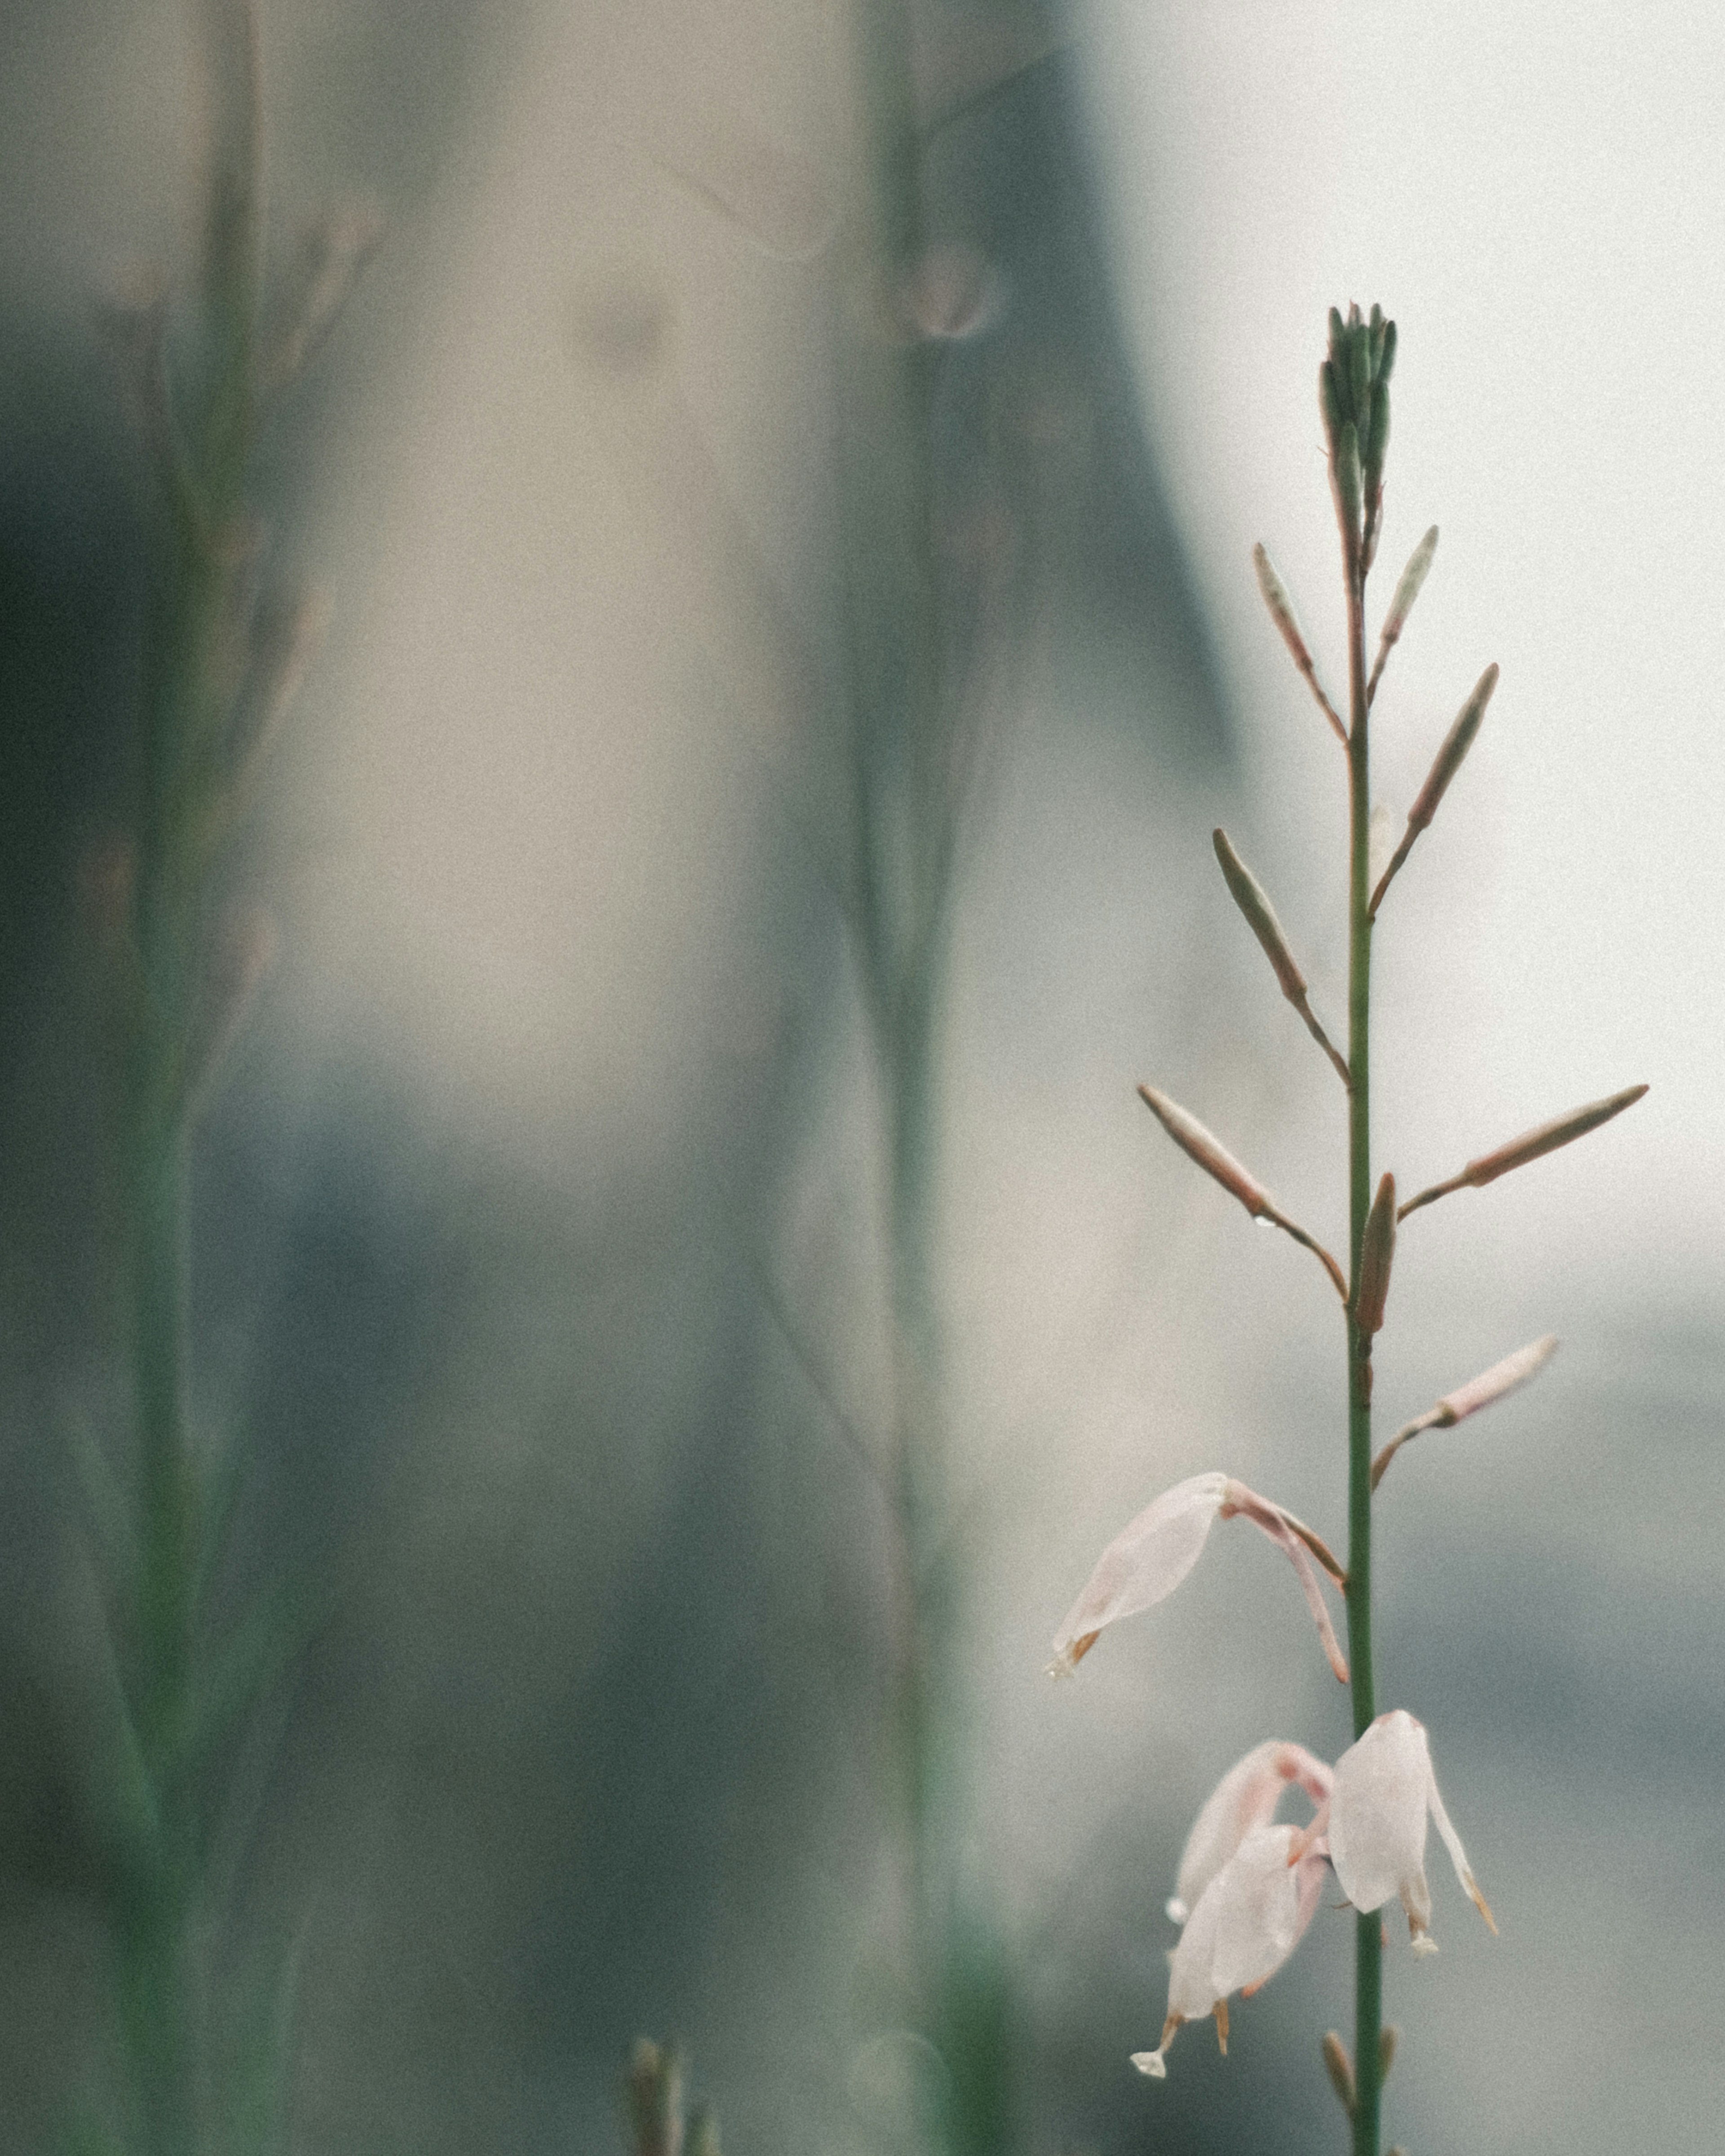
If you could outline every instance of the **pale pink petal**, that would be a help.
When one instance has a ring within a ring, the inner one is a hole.
[[[1425,1730],[1412,1717],[1399,1710],[1378,1717],[1335,1764],[1327,1827],[1331,1860],[1343,1891],[1358,1910],[1369,1913],[1398,1894],[1430,1902],[1424,1880],[1424,1854],[1430,1764]]]
[[[1235,1990],[1255,1991],[1283,1965],[1298,1944],[1317,1904],[1325,1863],[1321,1853],[1293,1864],[1294,1828],[1285,1824],[1254,1827],[1199,1897],[1171,1960],[1168,2008],[1160,2045],[1155,2051],[1132,2055],[1134,2066],[1153,2077],[1164,2076],[1166,2050],[1180,2025],[1216,2012],[1224,2027],[1225,2001]]]
[[[1056,1671],[1073,1669],[1105,1626],[1149,1608],[1173,1593],[1195,1566],[1221,1506],[1228,1478],[1219,1472],[1191,1477],[1158,1496],[1107,1546],[1054,1641]]]
[[[1435,1772],[1428,1772],[1427,1801],[1430,1814],[1450,1857],[1459,1881],[1494,1935],[1497,1928],[1493,1916],[1471,1870],[1462,1843],[1447,1813],[1435,1781]]]
[[[1208,1886],[1235,1854],[1252,1829],[1271,1823],[1282,1796],[1291,1784],[1302,1788],[1317,1805],[1328,1794],[1332,1772],[1327,1764],[1297,1744],[1276,1739],[1259,1745],[1230,1769],[1203,1805],[1182,1853],[1175,1897],[1167,1905],[1173,1921],[1183,1923]]]
[[[1348,1683],[1349,1672],[1325,1605],[1322,1588],[1307,1544],[1296,1530],[1291,1517],[1284,1509],[1230,1478],[1226,1482],[1220,1516],[1226,1518],[1235,1514],[1249,1518],[1284,1551],[1292,1563],[1314,1620],[1327,1660],[1339,1682]]]

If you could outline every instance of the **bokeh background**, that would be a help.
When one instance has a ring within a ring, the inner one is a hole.
[[[336,194],[382,211],[388,240],[311,377],[284,408],[255,474],[282,578],[321,586],[329,623],[235,896],[261,897],[280,924],[280,956],[196,1159],[198,1414],[244,1432],[235,1588],[288,1578],[325,1614],[236,1774],[244,1800],[211,1955],[218,1972],[290,1937],[301,1954],[294,2149],[380,2155],[618,2146],[616,2086],[630,2039],[675,2034],[737,2154],[928,2146],[930,2091],[962,2083],[965,2145],[1039,2151],[1335,2148],[1342,2125],[1317,2051],[1347,2022],[1348,1927],[1322,1924],[1235,2019],[1230,2058],[1189,2031],[1151,2087],[1125,2063],[1159,2028],[1171,1933],[1161,1912],[1191,1815],[1224,1768],[1265,1736],[1348,1740],[1293,1586],[1256,1538],[1226,1533],[1167,1608],[1110,1637],[1071,1686],[1041,1676],[1047,1640],[1101,1543],[1158,1489],[1222,1467],[1339,1537],[1342,1336],[1317,1269],[1250,1230],[1160,1137],[1133,1095],[1151,1079],[1189,1104],[1318,1232],[1339,1240],[1341,1103],[1234,912],[1209,857],[1222,821],[1272,891],[1324,1009],[1339,1018],[1343,967],[1343,776],[1336,747],[1259,608],[1249,555],[1263,538],[1334,681],[1342,671],[1338,579],[1313,384],[1326,309],[1378,300],[1400,324],[1384,584],[1428,523],[1443,529],[1373,732],[1378,785],[1404,806],[1434,744],[1490,659],[1504,669],[1488,723],[1378,937],[1378,1147],[1416,1185],[1545,1116],[1641,1078],[1649,1099],[1587,1145],[1410,1223],[1402,1245],[1378,1398],[1387,1424],[1549,1329],[1564,1350],[1534,1390],[1398,1463],[1380,1516],[1380,1689],[1427,1722],[1448,1801],[1502,1927],[1491,1939],[1435,1869],[1440,1956],[1397,1950],[1388,2011],[1404,2025],[1389,2132],[1414,2151],[1702,2147],[1717,2133],[1725,1871],[1720,1862],[1723,29],[1711,12],[1557,7],[271,0],[264,10],[275,232]],[[126,816],[143,592],[142,465],[95,326],[97,304],[140,265],[184,259],[195,143],[185,18],[136,0],[23,0],[7,8],[0,68],[0,2129],[8,2148],[49,2147],[68,2099],[100,2073],[101,1693],[88,1556],[66,1461],[69,1429],[113,1440],[116,1375],[97,1030],[80,863]],[[858,901],[860,803],[914,918],[927,798],[952,825],[937,884],[942,959],[927,975],[929,1143],[915,1187],[933,1376],[907,1419],[892,1101]],[[926,2039],[897,1757],[908,1647],[937,1648],[943,1790],[936,1839],[975,2024]],[[906,1446],[927,1455],[937,1589],[906,1630],[901,1487]],[[922,692],[903,651],[935,593]]]

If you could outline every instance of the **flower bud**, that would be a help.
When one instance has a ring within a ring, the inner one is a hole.
[[[1265,892],[1233,849],[1224,831],[1219,827],[1213,834],[1213,844],[1229,890],[1268,958],[1285,995],[1297,1004],[1306,998],[1307,984],[1291,952],[1284,933]]]
[[[1357,429],[1353,420],[1345,421],[1339,432],[1332,467],[1337,505],[1346,533],[1352,542],[1358,537],[1362,499],[1362,478]]]
[[[1495,661],[1486,668],[1447,733],[1425,783],[1409,812],[1408,828],[1411,834],[1423,829],[1430,824],[1444,795],[1468,752],[1476,736],[1498,679],[1499,669]]]
[[[1379,671],[1383,655],[1399,639],[1434,559],[1439,536],[1439,527],[1435,525],[1429,529],[1411,555],[1398,583],[1380,634]]]
[[[1397,2025],[1389,2024],[1380,2029],[1378,2046],[1378,2066],[1380,2086],[1389,2077],[1397,2051],[1399,2033]]]
[[[1324,2065],[1337,2097],[1350,2119],[1355,2114],[1357,2095],[1353,2064],[1346,2046],[1337,2032],[1332,2030],[1327,2032],[1322,2041],[1322,2051]]]
[[[1176,1144],[1204,1170],[1239,1199],[1253,1218],[1263,1217],[1274,1209],[1269,1194],[1198,1120],[1167,1096],[1142,1084],[1138,1093]]]
[[[1314,664],[1293,609],[1291,599],[1261,542],[1254,547],[1253,559],[1259,585],[1267,608],[1300,672],[1309,675]]]
[[[1529,1163],[1584,1136],[1638,1101],[1650,1088],[1643,1082],[1542,1125],[1489,1154],[1468,1163],[1461,1179],[1471,1187],[1482,1187],[1512,1169]]]
[[[1355,1304],[1356,1327],[1368,1342],[1383,1325],[1394,1249],[1397,1222],[1394,1175],[1386,1173],[1383,1177],[1363,1229]]]

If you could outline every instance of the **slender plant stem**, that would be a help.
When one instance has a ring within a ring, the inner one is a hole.
[[[1372,1199],[1369,1047],[1371,919],[1368,903],[1369,744],[1363,604],[1364,575],[1355,544],[1345,535],[1351,723],[1348,747],[1350,817],[1349,1053],[1350,1281],[1347,1327],[1348,1375],[1349,1531],[1347,1600],[1354,1736],[1361,1737],[1374,1718],[1371,1589],[1371,1337],[1358,1327],[1354,1315],[1364,1230]],[[1357,1917],[1354,2156],[1378,2156],[1379,2133],[1382,1922],[1373,1912]]]

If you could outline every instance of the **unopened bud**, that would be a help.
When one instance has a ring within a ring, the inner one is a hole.
[[[1310,674],[1314,664],[1291,605],[1291,599],[1261,542],[1254,547],[1253,559],[1259,586],[1271,618],[1301,672]]]
[[[1394,1175],[1387,1173],[1383,1177],[1363,1229],[1355,1306],[1356,1325],[1368,1342],[1382,1327],[1394,1255],[1396,1230],[1396,1197]]]
[[[1489,1154],[1469,1163],[1462,1173],[1461,1181],[1472,1187],[1483,1187],[1502,1174],[1561,1147],[1604,1124],[1640,1100],[1650,1088],[1643,1082],[1542,1125]]]
[[[1363,426],[1369,412],[1371,384],[1370,344],[1368,333],[1363,333],[1361,326],[1355,325],[1349,332],[1349,381],[1356,422]]]
[[[1255,1219],[1274,1210],[1270,1194],[1199,1121],[1167,1096],[1142,1084],[1138,1092],[1173,1142],[1203,1169],[1236,1198]]]
[[[1235,851],[1224,830],[1217,827],[1213,834],[1213,844],[1229,890],[1268,958],[1286,997],[1298,1004],[1307,995],[1307,984],[1290,950],[1286,937],[1266,893]]]
[[[1472,745],[1498,680],[1499,669],[1496,662],[1487,666],[1455,721],[1408,815],[1409,831],[1423,830],[1431,823],[1444,795]]]
[[[1352,2118],[1358,2105],[1354,2072],[1348,2052],[1338,2033],[1332,2029],[1322,2039],[1322,2053],[1325,2066],[1332,2087],[1345,2112]]]
[[[1362,479],[1358,431],[1353,420],[1343,423],[1339,433],[1332,466],[1338,511],[1351,543],[1358,537],[1362,497]]]
[[[1339,384],[1333,360],[1327,358],[1321,365],[1319,379],[1321,413],[1324,422],[1327,439],[1333,450],[1345,418]]]
[[[1397,2051],[1399,2033],[1397,2025],[1389,2024],[1380,2029],[1378,2045],[1378,2068],[1380,2086],[1389,2077]]]
[[[704,2104],[693,2113],[690,2121],[685,2146],[687,2156],[721,2156],[721,2143],[717,2121],[709,2108]]]
[[[1381,356],[1375,371],[1379,385],[1387,385],[1392,375],[1397,347],[1397,327],[1393,319],[1384,324]]]
[[[1507,1358],[1440,1400],[1438,1427],[1449,1427],[1500,1399],[1532,1379],[1555,1353],[1559,1342],[1557,1335],[1547,1335]]]
[[[1439,539],[1439,527],[1435,525],[1429,529],[1412,553],[1398,583],[1380,634],[1380,649],[1386,650],[1399,639],[1433,562]]]
[[[1393,1458],[1405,1444],[1431,1428],[1449,1428],[1502,1399],[1531,1380],[1552,1357],[1559,1344],[1556,1335],[1548,1335],[1517,1351],[1442,1399],[1432,1408],[1403,1428],[1378,1455],[1371,1466],[1370,1485],[1374,1492]]]

